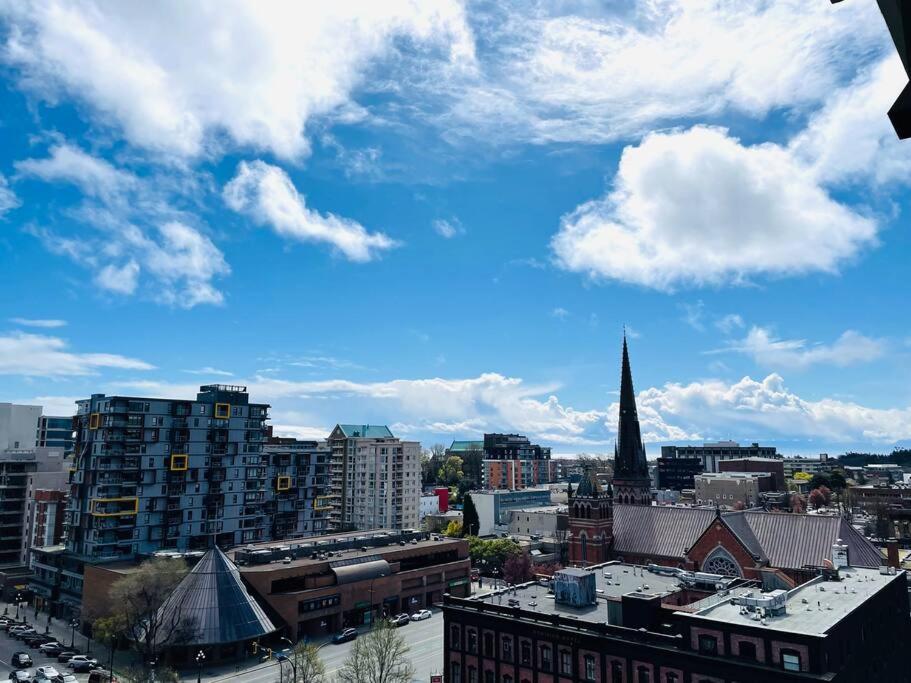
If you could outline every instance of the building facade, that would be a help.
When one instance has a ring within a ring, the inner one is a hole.
[[[326,442],[308,441],[287,438],[269,437],[263,447],[264,457],[268,459],[268,481],[275,482],[273,498],[265,503],[264,509],[272,517],[271,539],[289,539],[324,534],[329,531],[329,514],[332,508],[330,495],[329,474],[331,450]]]
[[[606,489],[602,488],[594,471],[589,467],[568,504],[569,528],[569,559],[571,564],[583,567],[606,562],[610,557],[613,541],[613,498],[610,484]]]
[[[420,458],[421,443],[402,441],[395,437],[387,426],[338,424],[328,438],[331,455],[330,484],[330,526],[333,531],[382,529],[419,529],[421,478]]]
[[[484,435],[483,452],[482,487],[489,489],[499,489],[520,490],[526,488],[534,488],[554,481],[555,466],[551,459],[551,449],[531,443],[527,437],[516,434],[506,434],[492,433]]]
[[[568,530],[568,509],[566,505],[555,505],[548,507],[519,509],[510,511],[509,535],[514,536],[526,536],[547,539],[557,539],[563,537]]]
[[[719,469],[720,473],[729,472],[760,473],[768,473],[772,478],[771,486],[773,491],[786,491],[787,487],[785,479],[783,458],[755,458],[751,457],[738,459],[724,460],[719,463]]]
[[[95,395],[77,403],[75,455],[66,525],[68,550],[91,561],[125,560],[167,549],[180,551],[208,549],[215,544],[224,547],[271,539],[274,515],[265,504],[274,500],[282,480],[269,476],[270,460],[263,450],[268,405],[250,403],[245,386],[210,385],[202,387],[194,400]]]
[[[477,511],[479,522],[479,529],[475,531],[478,536],[486,536],[494,534],[507,533],[509,529],[510,517],[513,510],[538,507],[551,507],[551,495],[549,489],[498,489],[487,491],[472,491],[470,495]]]
[[[74,445],[73,430],[73,417],[41,416],[39,420],[36,441],[37,447],[60,448],[68,455],[72,453]]]
[[[700,505],[715,505],[724,508],[732,509],[741,505],[745,508],[751,508],[759,505],[762,493],[775,490],[773,485],[774,477],[768,472],[722,472],[700,474],[695,477],[695,502]]]
[[[893,645],[911,634],[906,575],[900,571],[893,573],[847,567],[822,572],[806,584],[787,590],[762,591],[759,586],[734,582],[700,583],[698,576],[677,570],[662,572],[612,562],[587,571],[570,569],[557,572],[549,589],[533,583],[469,598],[444,598],[445,683],[719,683],[786,683],[805,681],[855,682],[865,680],[907,680],[907,664],[902,649]]]
[[[33,448],[36,444],[36,437],[39,421],[42,411],[42,406],[23,405],[8,403],[0,403],[0,451]]]
[[[695,488],[695,476],[702,473],[703,469],[702,459],[697,457],[666,457],[662,456],[657,459],[657,488],[678,491]]]
[[[698,458],[701,464],[702,472],[714,473],[720,471],[720,463],[725,460],[730,460],[748,458],[782,458],[777,453],[776,447],[765,447],[755,443],[744,447],[733,441],[720,441],[718,442],[707,442],[700,446],[662,446],[662,458],[668,459],[675,458]]]
[[[793,479],[796,472],[805,472],[811,474],[822,474],[830,472],[837,467],[837,461],[829,459],[828,454],[822,453],[817,458],[799,457],[789,457],[783,459],[784,474],[787,479]]]

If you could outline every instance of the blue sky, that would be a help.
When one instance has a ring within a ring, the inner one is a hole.
[[[389,423],[397,435],[429,444],[505,430],[522,432],[562,453],[610,451],[614,436],[621,333],[627,327],[643,428],[653,455],[660,443],[731,439],[772,443],[789,453],[891,448],[911,441],[911,331],[906,324],[910,147],[897,141],[884,114],[907,81],[874,3],[646,1],[527,3],[438,2],[332,3],[331,7],[278,8],[264,3],[57,3],[0,4],[0,400],[38,402],[57,414],[92,392],[177,396],[210,382],[246,384],[256,399],[273,404],[273,422],[281,433],[322,437],[336,421]]]

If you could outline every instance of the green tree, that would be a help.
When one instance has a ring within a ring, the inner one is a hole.
[[[402,635],[384,619],[377,621],[371,631],[366,635],[355,640],[348,658],[339,671],[338,678],[341,683],[412,683],[416,671],[407,656],[410,649]]]
[[[839,493],[843,492],[847,486],[847,482],[843,471],[839,470],[835,470],[830,473],[829,477],[831,489]]]
[[[444,462],[438,473],[438,480],[442,483],[449,486],[456,485],[462,479],[463,475],[462,466],[463,462],[460,456],[450,455]]]
[[[422,449],[420,457],[421,474],[422,486],[430,486],[436,483],[436,472],[433,466],[431,452],[426,449]]]
[[[463,522],[458,520],[454,520],[449,522],[446,528],[443,533],[444,536],[451,537],[455,538],[463,536]]]
[[[516,542],[509,539],[482,539],[475,536],[469,536],[469,554],[473,566],[485,567],[488,572],[497,572],[502,571],[504,564],[509,557],[521,552],[521,548]]]
[[[463,502],[463,529],[465,534],[470,535],[477,535],[480,529],[479,518],[476,508],[472,499],[471,495],[465,495]]]
[[[822,474],[818,473],[814,474],[810,480],[810,489],[817,489],[821,487],[825,487],[829,490],[831,490],[831,483],[829,477]]]

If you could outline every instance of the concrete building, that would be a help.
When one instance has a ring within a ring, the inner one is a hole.
[[[822,453],[817,458],[799,457],[788,457],[783,459],[783,468],[786,479],[792,479],[797,472],[805,472],[811,474],[825,474],[837,468],[837,461],[829,459],[828,454]]]
[[[39,548],[56,546],[62,543],[67,495],[65,490],[54,488],[30,488],[29,501],[27,506],[23,542],[23,558],[26,562],[30,562],[30,549]]]
[[[471,497],[478,514],[479,522],[478,536],[485,536],[509,532],[510,515],[513,510],[540,507],[551,507],[550,489],[527,489],[513,490],[501,489],[486,491],[471,491]]]
[[[484,435],[483,452],[482,486],[488,489],[500,489],[519,490],[547,484],[554,480],[555,467],[551,459],[551,449],[531,443],[527,437],[516,434],[504,434],[492,433]]]
[[[305,441],[288,438],[269,437],[263,447],[264,456],[268,459],[268,480],[276,483],[273,498],[265,503],[264,510],[272,516],[271,539],[287,539],[326,534],[329,529],[329,514],[332,508],[330,495],[329,474],[331,451],[326,442]]]
[[[794,683],[802,680],[846,683],[867,680],[907,680],[907,662],[901,647],[894,646],[911,637],[908,590],[905,573],[845,566],[820,572],[810,582],[792,588],[763,591],[758,584],[666,568],[607,563],[589,570],[568,569],[557,572],[549,590],[535,582],[467,598],[444,597],[444,682],[455,683],[546,681],[565,683],[618,682],[625,683]]]
[[[410,613],[441,602],[444,594],[464,596],[470,594],[468,544],[466,540],[445,538],[424,533],[382,530],[373,532],[334,535],[288,545],[258,544],[250,548],[240,548],[228,553],[250,590],[278,619],[277,624],[293,639],[329,635],[345,627],[371,624],[375,619],[404,612]]]
[[[725,460],[719,463],[720,472],[738,472],[767,473],[772,476],[772,490],[779,491],[783,491],[787,490],[784,471],[783,459],[779,458],[752,458]]]
[[[129,559],[167,549],[178,551],[209,549],[214,542],[223,547],[271,539],[275,513],[265,504],[276,499],[287,480],[269,476],[270,457],[262,451],[269,405],[250,403],[245,386],[211,385],[201,387],[195,400],[189,400],[96,395],[77,402],[75,458],[67,523],[67,548],[91,562]]]
[[[23,405],[8,403],[0,403],[0,451],[9,450],[27,449],[36,446],[38,425],[42,412],[42,406]]]
[[[73,417],[45,416],[39,418],[36,442],[37,447],[62,448],[67,456],[72,454],[74,445],[73,428]]]
[[[551,539],[555,539],[568,529],[568,508],[564,505],[553,505],[546,507],[536,507],[511,510],[508,530],[510,535],[529,536]]]
[[[740,459],[753,457],[770,458],[780,458],[775,447],[764,447],[756,443],[746,446],[741,446],[738,442],[730,441],[721,441],[717,442],[707,442],[700,446],[663,446],[661,458],[699,458],[703,472],[714,473],[720,471],[719,463],[724,460]]]
[[[761,492],[776,490],[773,485],[774,477],[768,472],[722,472],[700,474],[695,477],[695,495],[696,503],[700,505],[714,505],[732,510],[739,502],[746,508],[751,508],[759,505]]]
[[[863,467],[863,474],[867,484],[875,485],[880,484],[880,485],[899,484],[904,482],[904,472],[902,468],[895,464],[868,464]]]
[[[434,493],[421,495],[419,505],[419,520],[422,522],[427,515],[439,514],[441,512],[440,507],[440,497]]]
[[[339,424],[333,430],[328,439],[332,455],[330,474],[331,498],[330,528],[334,531],[383,529],[419,529],[421,477],[420,459],[421,443],[402,441],[394,436],[387,426]]]

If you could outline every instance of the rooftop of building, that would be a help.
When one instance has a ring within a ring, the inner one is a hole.
[[[340,424],[336,425],[346,438],[395,438],[388,426],[384,425],[354,424]]]
[[[483,440],[454,440],[449,449],[450,451],[461,452],[472,450],[483,450],[484,443]]]
[[[515,514],[520,514],[524,513],[529,514],[553,514],[568,513],[568,505],[543,505],[538,507],[518,508],[511,509],[511,512]]]
[[[722,472],[706,472],[695,475],[697,478],[708,479],[717,479],[722,480],[726,479],[730,480],[747,479],[752,479],[764,477],[769,477],[774,476],[769,472],[741,472],[726,471]]]
[[[534,488],[512,489],[493,489],[473,490],[469,493],[473,497],[477,495],[509,496],[520,497],[524,494],[536,494],[540,495],[545,494],[549,496],[551,492],[549,487],[547,488]]]
[[[616,601],[629,594],[650,597],[666,597],[678,592],[682,586],[681,579],[675,574],[676,570],[652,568],[615,562],[611,562],[584,569],[568,568],[560,571],[575,575],[594,574],[597,604],[578,607],[557,601],[548,584],[531,582],[510,588],[501,588],[475,596],[472,600],[493,605],[511,606],[509,600],[517,600],[519,609],[547,615],[555,615],[592,623],[610,623],[606,601]],[[733,580],[711,575],[721,584],[730,585]]]
[[[417,549],[435,548],[466,543],[463,539],[453,538],[422,532],[401,532],[393,530],[377,530],[377,531],[324,535],[293,542],[266,542],[232,549],[226,554],[239,566],[242,573],[272,571],[279,568],[315,566],[328,563],[356,564],[364,560],[370,560],[401,551],[406,548]]]
[[[769,457],[751,456],[747,456],[725,461],[723,462],[726,464],[740,462],[750,462],[769,463],[782,464],[783,458],[779,457],[773,458]]]
[[[788,591],[775,591],[765,594],[749,589],[735,589],[721,601],[690,614],[693,618],[717,621],[730,624],[812,635],[823,635],[845,617],[889,584],[899,579],[904,572],[889,573],[885,567],[881,570],[868,568],[846,567],[839,570],[839,580],[822,576]],[[755,608],[751,610],[744,602],[743,597],[749,596],[746,602],[773,602],[774,595],[780,593],[781,610]],[[712,603],[711,598],[704,602]],[[760,599],[752,601],[749,597]]]

